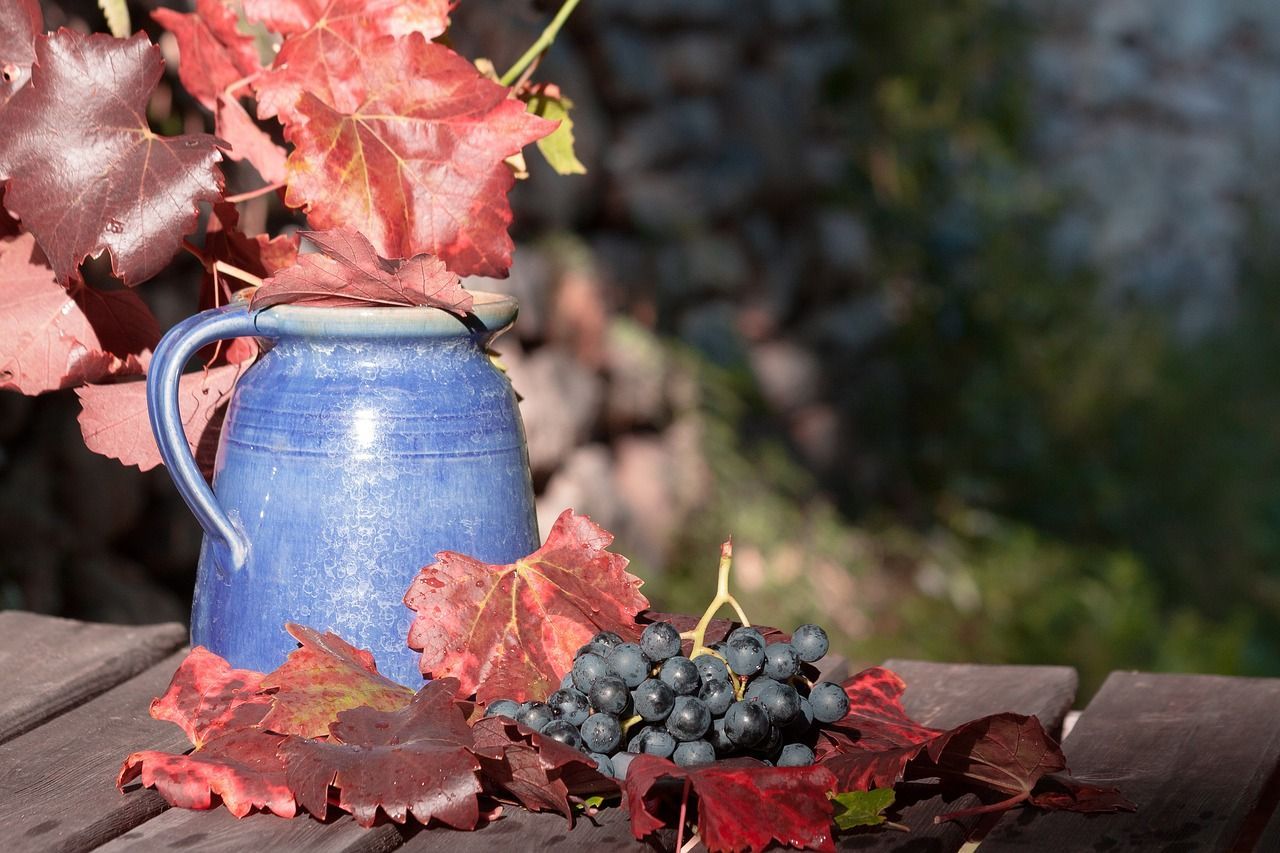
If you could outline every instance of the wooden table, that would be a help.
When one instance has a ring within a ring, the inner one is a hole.
[[[176,624],[135,627],[89,624],[11,611],[0,613],[0,851],[277,851],[372,853],[387,851],[649,850],[672,844],[670,836],[649,844],[634,841],[620,809],[609,809],[569,830],[562,816],[516,811],[475,833],[384,825],[362,830],[346,816],[323,823],[304,816],[290,820],[259,813],[238,821],[222,808],[203,813],[169,808],[154,791],[135,788],[121,795],[113,784],[123,757],[141,748],[181,751],[188,745],[178,727],[150,719],[147,703],[165,689],[186,648],[186,629]],[[899,820],[913,829],[910,835],[886,830],[843,835],[840,850],[939,853],[975,849],[970,833],[983,833],[978,848],[985,853],[1005,851],[1280,851],[1280,680],[1115,672],[1080,716],[1063,744],[1071,769],[1077,777],[1117,786],[1140,807],[1136,814],[1085,815],[1018,810],[987,825],[932,824],[932,816],[976,803],[973,797],[902,793]],[[889,661],[908,683],[904,704],[915,720],[945,728],[984,714],[1007,710],[1038,715],[1049,731],[1058,732],[1075,696],[1077,677],[1071,668],[960,665]]]

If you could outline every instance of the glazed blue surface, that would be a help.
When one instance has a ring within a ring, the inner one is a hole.
[[[169,470],[206,530],[192,612],[192,640],[226,657],[234,666],[266,671],[278,666],[296,645],[281,627],[288,620],[336,633],[373,653],[383,673],[413,687],[421,684],[416,655],[405,646],[412,614],[401,601],[413,576],[441,550],[457,550],[488,562],[508,563],[537,549],[537,528],[523,430],[510,382],[487,358],[482,345],[513,321],[516,306],[507,298],[491,298],[475,308],[480,324],[470,331],[461,321],[435,309],[274,307],[250,314],[241,304],[202,313],[173,329],[154,354],[148,390],[153,422]],[[196,349],[213,338],[245,334],[263,335],[269,348],[242,376],[231,399],[219,443],[212,494],[198,477],[172,407],[182,366]]]

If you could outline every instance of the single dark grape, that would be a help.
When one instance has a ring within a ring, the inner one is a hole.
[[[814,752],[807,746],[800,743],[790,743],[783,746],[776,763],[778,767],[795,766],[807,766],[814,763]]]
[[[555,718],[553,710],[544,702],[530,701],[522,704],[515,718],[518,722],[536,731],[540,731]]]
[[[606,675],[597,679],[589,694],[590,704],[598,711],[616,716],[624,714],[629,706],[631,700],[629,688],[623,680],[614,675]]]
[[[664,758],[670,758],[676,747],[676,740],[672,735],[664,730],[651,726],[647,726],[636,735],[628,747],[628,753],[641,753],[657,755]]]
[[[695,765],[708,764],[715,761],[716,752],[712,744],[703,739],[679,743],[673,753],[673,760],[678,766],[686,767]]]
[[[666,719],[673,709],[676,696],[670,687],[659,679],[649,678],[642,682],[632,693],[632,704],[635,712],[648,722],[660,722]]]
[[[606,659],[610,672],[619,677],[631,688],[636,687],[648,677],[650,664],[639,646],[633,643],[623,643],[613,648]]]
[[[552,694],[547,703],[555,713],[558,719],[564,720],[575,726],[580,726],[590,714],[590,704],[588,698],[583,692],[571,688],[559,690]]]
[[[596,764],[598,771],[604,775],[608,776],[612,776],[614,772],[611,759],[608,755],[596,752],[590,752],[589,756]]]
[[[839,721],[849,712],[849,698],[839,685],[829,682],[818,682],[810,691],[809,700],[815,720],[822,723],[830,723]]]
[[[551,720],[541,730],[541,735],[576,749],[581,749],[583,745],[583,740],[577,727],[565,720]]]
[[[713,717],[723,716],[735,699],[733,686],[726,680],[713,680],[704,684],[698,694],[698,698],[705,703]]]
[[[484,715],[486,717],[502,716],[515,720],[520,709],[520,704],[511,699],[501,699],[490,704],[487,708]]]
[[[634,754],[630,752],[619,752],[610,757],[610,761],[613,777],[620,780],[625,779],[627,771],[631,762],[634,758]]]
[[[730,676],[728,670],[723,661],[711,654],[702,654],[692,660],[699,673],[701,681],[705,684],[715,680],[728,681]]]
[[[620,725],[616,717],[603,713],[595,713],[586,718],[579,728],[583,743],[589,751],[603,753],[612,753],[620,745],[622,734]]]
[[[756,699],[768,688],[781,683],[769,677],[759,676],[750,681],[744,694],[744,698],[750,700]]]
[[[730,634],[727,640],[724,655],[731,670],[738,675],[752,676],[759,672],[764,662],[764,641],[759,632],[750,628],[739,628]]]
[[[575,652],[575,660],[585,654],[591,653],[601,657],[607,657],[608,653],[612,648],[599,643],[592,642],[582,646]]]
[[[660,662],[680,654],[681,646],[681,639],[677,630],[670,623],[660,621],[648,625],[643,631],[639,645],[648,659],[654,662]]]
[[[790,643],[771,643],[765,647],[765,659],[762,669],[764,675],[779,681],[786,681],[799,672],[800,660],[797,653]]]
[[[663,663],[659,673],[659,679],[670,686],[676,695],[693,695],[697,693],[701,685],[701,679],[696,666],[690,659],[684,657],[677,656],[669,658]]]
[[[825,630],[814,624],[805,624],[798,627],[792,635],[791,643],[801,661],[808,662],[814,662],[822,658],[827,652],[829,648],[829,641]]]
[[[592,687],[598,678],[610,673],[605,659],[593,653],[587,653],[575,660],[572,671],[573,685],[580,691],[589,694]]]
[[[773,724],[782,726],[793,721],[800,713],[800,696],[791,685],[774,682],[761,691],[755,700],[759,702],[766,710]]]
[[[772,756],[776,754],[781,746],[783,741],[783,736],[778,726],[770,725],[764,738],[752,748],[759,756]]]
[[[754,701],[741,700],[733,703],[724,716],[724,731],[729,740],[737,747],[748,748],[756,745],[768,735],[770,726],[768,715],[764,708]]]
[[[812,708],[807,697],[801,696],[799,701],[800,711],[791,722],[785,726],[784,733],[789,741],[799,740],[805,736],[812,727],[814,720]]]
[[[610,649],[622,644],[624,641],[622,637],[616,633],[611,631],[603,631],[594,635],[589,642],[592,644],[598,644]]]
[[[725,755],[732,752],[736,749],[736,745],[730,740],[725,732],[725,719],[722,717],[713,719],[712,725],[706,736],[707,741],[710,742],[718,754]]]
[[[711,714],[705,703],[696,697],[688,696],[675,697],[675,703],[666,719],[666,729],[678,740],[683,742],[701,739],[711,725]]]

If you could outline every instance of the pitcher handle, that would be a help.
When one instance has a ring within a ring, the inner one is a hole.
[[[179,492],[209,538],[216,560],[227,570],[241,570],[247,560],[248,542],[242,531],[223,510],[201,472],[187,441],[179,409],[179,383],[188,360],[201,348],[218,340],[259,335],[247,303],[240,301],[199,313],[181,322],[168,331],[155,349],[148,372],[146,393],[149,417],[161,456]]]

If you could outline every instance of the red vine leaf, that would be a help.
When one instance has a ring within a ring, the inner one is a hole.
[[[13,2],[0,3],[0,108],[4,105],[15,92],[27,83],[30,77],[30,69],[35,59],[35,39],[43,30],[43,16],[37,0],[17,0]]]
[[[386,260],[378,256],[367,239],[358,232],[345,228],[326,232],[302,232],[320,251],[301,255],[296,265],[279,270],[255,292],[251,304],[254,309],[282,303],[318,306],[359,304],[437,307],[464,316],[472,308],[472,296],[461,287],[460,277],[445,268],[440,259],[423,255],[404,261]]]
[[[176,37],[179,50],[179,76],[184,88],[207,108],[213,111],[221,93],[231,85],[260,70],[261,66],[254,39],[238,30],[236,3],[226,0],[196,0],[194,15],[163,8],[152,11],[152,18]]]
[[[78,278],[81,260],[109,251],[114,274],[132,285],[161,271],[197,222],[197,202],[218,200],[223,179],[216,165],[221,156],[215,139],[205,134],[160,138],[148,128],[145,106],[163,71],[160,53],[141,32],[126,41],[99,34],[86,36],[65,29],[38,38],[31,82],[16,92],[0,110],[0,182],[8,181],[4,204],[33,233],[61,282]]]
[[[607,550],[614,537],[585,516],[566,510],[556,521],[545,543],[534,553],[509,565],[492,565],[455,552],[439,552],[434,563],[423,568],[407,590],[404,603],[417,612],[409,632],[409,647],[422,650],[420,667],[425,676],[459,678],[463,695],[475,691],[481,704],[502,697],[517,699],[544,698],[557,689],[562,676],[571,669],[575,651],[599,630],[611,630],[627,636],[637,636],[634,616],[649,605],[639,590],[642,581],[626,572],[627,558]]]
[[[364,706],[381,711],[392,711],[404,707],[413,699],[413,691],[378,674],[372,654],[347,643],[331,631],[321,634],[309,628],[291,623],[285,627],[302,646],[290,654],[285,663],[261,679],[262,690],[272,690],[270,711],[260,723],[263,728],[277,733],[297,735],[307,738],[325,736],[340,712]]]
[[[697,799],[698,835],[709,851],[762,851],[774,844],[823,851],[834,851],[832,817],[834,809],[827,794],[836,792],[836,778],[822,766],[771,768],[751,760],[723,761],[697,768],[681,768],[669,760],[650,755],[639,755],[632,761],[622,784],[635,838],[640,839],[667,825],[678,810],[684,785],[663,784],[664,780],[687,781]]]
[[[1136,806],[1114,788],[1096,786],[1064,775],[1049,775],[1042,778],[1028,800],[1032,805],[1049,810],[1060,810],[1087,813],[1095,813],[1125,811],[1136,811]]]
[[[361,826],[372,826],[380,808],[393,821],[403,824],[410,813],[424,825],[433,818],[458,829],[474,829],[480,817],[477,799],[482,789],[478,775],[479,761],[472,753],[472,733],[455,699],[458,684],[448,678],[427,683],[406,708],[391,712],[360,708],[341,712],[330,728],[330,741],[322,742],[291,736],[278,749],[285,766],[288,783],[305,809],[322,820],[327,815],[329,786],[338,789],[338,807],[351,813]]]
[[[504,160],[557,126],[525,111],[523,103],[508,97],[509,90],[484,78],[472,64],[445,47],[413,34],[403,38],[385,38],[372,45],[350,78],[354,104],[333,106],[306,91],[299,98],[294,116],[285,118],[285,138],[296,146],[288,161],[287,205],[304,208],[312,225],[322,228],[350,227],[368,236],[381,256],[410,257],[427,252],[440,258],[459,275],[506,276],[511,262],[512,243],[507,231],[512,217],[507,195],[515,179]]]
[[[574,811],[569,799],[570,790],[579,791],[590,785],[592,791],[617,792],[616,784],[598,772],[593,760],[580,751],[539,735],[508,719],[489,717],[478,721],[473,725],[474,753],[481,761],[482,777],[488,788],[513,797],[531,811],[557,811],[573,823]]]
[[[76,390],[82,409],[78,419],[86,445],[95,452],[147,471],[162,462],[152,433],[147,413],[145,383],[136,381],[114,384],[85,386]],[[206,478],[211,475],[218,435],[233,386],[247,364],[229,364],[206,371],[196,371],[184,376],[179,383],[179,407],[187,440]]]
[[[304,91],[341,112],[352,112],[361,104],[360,68],[372,59],[371,46],[379,37],[418,34],[429,40],[445,33],[454,0],[279,0],[245,0],[246,17],[286,36],[271,68],[255,85],[262,119],[279,114],[283,121],[292,120],[298,99]]]
[[[213,796],[218,796],[233,815],[243,817],[255,808],[267,809],[282,817],[291,817],[297,812],[295,799],[287,784],[282,763],[276,753],[285,737],[253,728],[232,730],[213,739],[188,755],[174,755],[157,751],[143,751],[132,754],[125,761],[116,781],[120,789],[138,777],[144,786],[153,787],[173,806],[191,809],[210,809],[214,804]]]
[[[271,136],[259,126],[235,97],[218,96],[215,107],[215,119],[218,136],[231,146],[226,153],[229,158],[238,161],[247,161],[255,168],[261,178],[269,184],[279,184],[284,182],[286,175],[286,150],[272,140]]]
[[[195,747],[201,748],[210,740],[237,729],[255,726],[270,709],[271,698],[259,695],[263,674],[254,671],[233,669],[224,658],[198,645],[190,651],[175,673],[166,692],[151,702],[150,715],[155,719],[171,722],[181,727]]]
[[[0,239],[0,283],[4,285],[5,299],[0,302],[0,388],[32,394],[144,372],[139,358],[159,341],[159,330],[155,318],[137,295],[127,290],[103,291],[76,282],[69,290],[58,284],[31,234],[21,234],[11,239]]]

